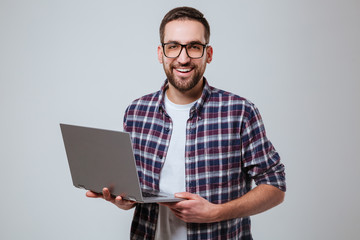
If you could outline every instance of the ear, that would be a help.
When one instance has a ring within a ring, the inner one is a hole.
[[[209,63],[212,61],[213,54],[213,50],[212,46],[208,46],[206,49],[206,55],[207,57],[206,62]]]
[[[163,50],[161,46],[159,45],[157,49],[158,56],[158,60],[162,65],[163,61]]]

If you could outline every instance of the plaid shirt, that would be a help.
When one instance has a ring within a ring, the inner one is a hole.
[[[272,185],[284,191],[286,191],[284,167],[280,162],[280,157],[267,137],[261,117],[256,107],[246,99],[210,86],[205,79],[204,88],[201,97],[190,110],[186,131],[185,169],[186,191],[197,194],[213,203],[220,204],[239,198],[252,189],[252,179],[257,184],[267,184]],[[136,100],[127,108],[124,118],[124,130],[131,134],[140,182],[143,188],[159,190],[159,181],[161,169],[165,161],[172,133],[172,122],[164,106],[164,95],[167,88],[167,80],[160,91],[142,97]],[[187,223],[187,230],[188,239],[252,239],[250,228],[250,217],[245,217],[212,223]],[[131,232],[131,239],[154,239],[159,208],[157,204],[138,204],[135,209]]]

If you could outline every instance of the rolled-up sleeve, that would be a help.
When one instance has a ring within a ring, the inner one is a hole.
[[[256,185],[263,184],[273,185],[283,191],[286,191],[285,168],[283,164],[281,163],[279,155],[270,141],[267,137],[264,125],[260,114],[257,108],[252,103],[248,110],[248,115],[244,124],[241,134],[242,156],[243,166],[250,178],[252,178]]]

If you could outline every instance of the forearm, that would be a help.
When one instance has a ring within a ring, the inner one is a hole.
[[[281,203],[284,199],[285,193],[274,186],[262,184],[256,187],[249,192],[243,196],[239,198],[223,204],[218,205],[218,210],[215,214],[218,221],[227,220],[229,219],[245,217],[257,214],[265,211]]]

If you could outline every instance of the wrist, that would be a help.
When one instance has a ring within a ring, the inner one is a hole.
[[[211,210],[212,215],[210,219],[212,219],[212,222],[219,222],[225,220],[224,216],[225,208],[223,204],[214,204],[214,208],[212,212]]]

